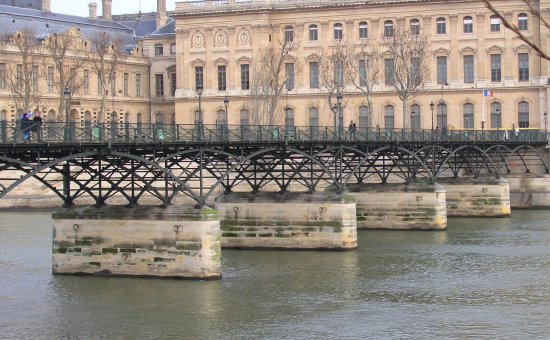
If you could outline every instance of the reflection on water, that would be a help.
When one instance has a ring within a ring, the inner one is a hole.
[[[112,337],[217,338],[392,337],[432,338],[437,337],[473,337],[544,338],[550,331],[550,229],[550,211],[515,211],[512,219],[450,219],[448,232],[359,231],[359,250],[350,252],[264,251],[223,250],[223,280],[206,282],[142,279],[51,276],[51,221],[47,214],[0,213],[0,337],[15,338]]]

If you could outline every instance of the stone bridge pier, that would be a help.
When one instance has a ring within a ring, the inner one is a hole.
[[[171,206],[165,209],[154,206],[139,206],[132,208],[120,206],[105,206],[99,209],[88,206],[61,209],[53,213],[53,274],[153,277],[187,279],[221,279],[221,238],[218,213],[210,208],[197,209],[181,206]]]
[[[350,195],[327,192],[303,193],[288,192],[283,194],[274,192],[260,192],[256,193],[234,192],[216,197],[216,209],[220,214],[220,224],[222,232],[222,248],[260,249],[289,249],[350,250],[357,248],[357,232],[355,199]]]
[[[349,193],[357,199],[357,225],[359,229],[389,229],[412,230],[443,230],[447,228],[446,202],[446,193],[442,186],[424,183],[402,184],[391,183],[382,184],[376,183],[366,183],[362,184],[348,184],[346,187]]]
[[[446,189],[447,213],[447,217],[508,217],[511,215],[510,192],[508,181],[502,178],[488,177],[481,177],[477,178],[469,177],[454,178],[438,178],[438,183],[442,185]]]
[[[550,175],[546,174],[524,174],[520,175],[506,175],[506,179],[509,181],[510,189],[510,195],[511,207],[514,209],[546,209],[550,208]]]

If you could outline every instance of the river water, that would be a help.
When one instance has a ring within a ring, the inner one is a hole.
[[[191,339],[278,338],[461,338],[548,338],[550,331],[550,211],[515,211],[511,219],[449,219],[449,229],[443,232],[395,231],[359,231],[359,250],[350,252],[266,251],[223,250],[223,280],[208,282],[144,279],[56,276],[51,275],[51,219],[46,213],[0,213],[0,338],[168,338]]]

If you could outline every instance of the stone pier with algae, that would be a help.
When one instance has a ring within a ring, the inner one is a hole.
[[[357,248],[357,231],[355,215],[355,200],[351,195],[324,192],[310,193],[287,193],[283,194],[274,192],[252,193],[235,192],[216,197],[216,210],[220,212],[220,227],[222,231],[222,247],[227,248],[262,249],[293,249],[350,250]]]
[[[53,222],[53,259],[52,268],[54,274],[121,276],[190,279],[221,279],[221,237],[218,212],[209,208],[195,209],[193,207],[171,206],[166,209],[154,206],[141,206],[130,208],[119,206],[106,206],[99,209],[92,207],[75,207],[58,210],[52,214]]]
[[[371,183],[355,183],[346,185],[347,191],[357,199],[357,225],[359,229],[385,229],[408,230],[443,230],[447,228],[446,202],[446,193],[443,187],[436,184],[418,182],[409,184],[389,183],[385,184]]]

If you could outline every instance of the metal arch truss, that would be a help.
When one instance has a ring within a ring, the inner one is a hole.
[[[103,145],[72,147],[55,146],[39,149],[32,146],[5,147],[0,158],[0,199],[31,176],[63,200],[66,207],[83,198],[92,199],[98,207],[115,201],[134,206],[143,201],[144,197],[153,198],[164,206],[170,205],[176,196],[185,195],[201,206],[220,192],[228,193],[234,190],[256,192],[268,190],[313,192],[330,188],[342,192],[349,183],[381,183],[396,182],[407,183],[423,179],[435,183],[439,177],[482,176],[502,176],[500,174],[541,172],[548,173],[548,165],[544,162],[545,143],[523,143],[421,142],[292,142],[272,143],[208,143]]]

